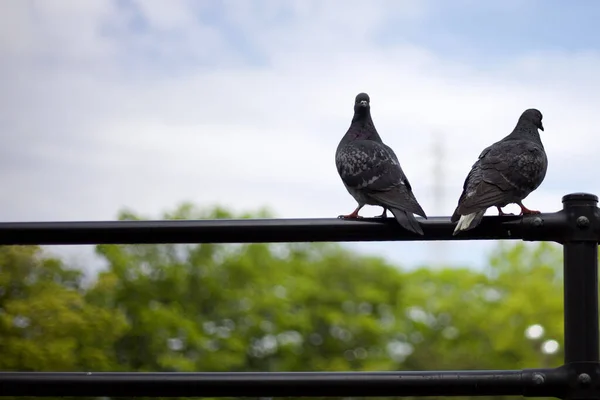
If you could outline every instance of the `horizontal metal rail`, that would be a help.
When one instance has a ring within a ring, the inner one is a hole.
[[[154,397],[171,396],[193,397],[268,396],[423,396],[520,395],[533,397],[560,396],[567,384],[567,371],[562,368],[552,369],[500,371],[367,372],[343,372],[335,373],[299,372],[277,373],[260,372],[246,373],[41,373],[0,372],[0,393],[4,396],[148,396]]]
[[[490,240],[494,239],[553,240],[560,238],[566,222],[563,212],[524,216],[486,216],[477,228],[452,236],[455,225],[446,217],[419,218],[425,234],[421,236],[402,229],[394,219],[366,218],[358,220],[326,219],[264,219],[133,221],[45,222],[0,223],[0,245],[114,244],[187,243],[332,242],[375,241]]]

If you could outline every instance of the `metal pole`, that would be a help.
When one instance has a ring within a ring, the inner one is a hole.
[[[491,371],[352,372],[296,372],[198,373],[109,373],[103,372],[42,373],[0,372],[0,396],[102,396],[195,397],[265,397],[380,396],[481,396],[522,395],[536,397],[562,395],[567,384],[567,375],[563,369]]]
[[[563,196],[563,209],[569,222],[564,244],[564,329],[565,363],[584,362],[597,362],[599,358],[599,329],[598,306],[598,242],[594,239],[595,221],[597,217],[598,196],[582,193]]]
[[[496,217],[484,217],[480,225],[475,229],[453,236],[454,225],[448,217],[431,217],[426,220],[418,218],[426,235],[421,236],[402,229],[394,219],[367,218],[358,220],[324,219],[255,219],[233,220],[182,220],[148,221],[84,221],[0,223],[0,245],[17,245],[108,244],[185,243],[234,243],[364,241],[461,240],[489,240],[493,239],[514,240],[555,240],[564,227],[564,217],[561,212],[522,217],[512,216]]]

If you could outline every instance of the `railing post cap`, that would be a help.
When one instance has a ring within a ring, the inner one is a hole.
[[[597,203],[598,201],[598,196],[593,194],[580,192],[578,193],[573,193],[563,196],[562,201],[563,204],[567,203],[576,202],[592,202]]]

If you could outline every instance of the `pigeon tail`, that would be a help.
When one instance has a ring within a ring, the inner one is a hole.
[[[420,235],[425,235],[419,223],[413,214],[409,212],[395,208],[389,208],[389,209],[395,217],[399,224],[405,229]]]
[[[455,228],[453,234],[453,236],[457,235],[460,231],[464,231],[472,229],[479,225],[483,217],[485,210],[479,211],[469,214],[465,215],[461,215]]]

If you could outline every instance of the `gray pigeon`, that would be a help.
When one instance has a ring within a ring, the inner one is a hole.
[[[465,180],[462,193],[459,199],[457,208],[451,218],[451,222],[457,222],[453,235],[476,227],[480,222],[487,208],[495,205],[500,215],[506,215],[501,208],[511,203],[517,203],[521,209],[520,215],[529,214],[537,214],[541,212],[527,209],[522,202],[531,192],[538,188],[544,179],[547,171],[548,162],[538,129],[544,130],[541,111],[534,109],[528,109],[522,113],[513,131],[506,137],[483,150]]]
[[[354,114],[350,127],[338,145],[335,158],[337,170],[346,188],[358,203],[358,207],[351,213],[347,215],[341,215],[337,218],[363,218],[357,214],[364,205],[375,205],[383,207],[383,212],[380,217],[385,219],[387,210],[391,211],[400,225],[410,231],[423,235],[423,230],[412,213],[428,218],[412,193],[412,188],[401,167],[397,157],[392,149],[383,143],[374,125],[370,112],[370,97],[365,93],[361,93],[356,96],[354,108]]]

